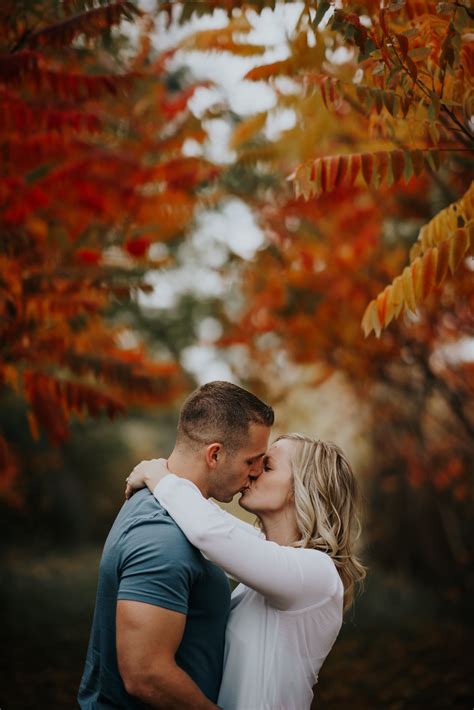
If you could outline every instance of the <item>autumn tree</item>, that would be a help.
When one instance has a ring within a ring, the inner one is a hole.
[[[171,82],[165,66],[172,52],[157,57],[149,41],[150,20],[130,2],[113,2],[37,0],[33,2],[5,2],[1,9],[0,86],[2,163],[0,173],[0,383],[2,395],[12,390],[27,401],[30,430],[35,438],[44,430],[53,444],[63,443],[68,434],[70,416],[89,417],[104,413],[113,418],[129,405],[167,404],[183,385],[179,368],[164,347],[152,359],[123,320],[116,305],[132,301],[140,290],[149,289],[144,274],[169,262],[166,245],[182,236],[191,223],[196,207],[211,196],[216,168],[200,158],[186,158],[180,149],[187,138],[202,141],[206,135],[186,106],[195,88]],[[13,496],[12,479],[19,467],[19,455],[0,434],[1,495]],[[133,47],[119,30],[125,21],[138,23],[142,37]]]

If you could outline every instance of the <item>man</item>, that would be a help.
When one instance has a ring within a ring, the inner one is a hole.
[[[187,540],[174,522],[147,489],[142,489],[124,504],[107,538],[100,566],[97,599],[87,657],[78,697],[79,707],[89,710],[115,707],[133,709],[145,706],[175,710],[208,710],[215,708],[221,679],[225,629],[230,602],[229,585],[223,572],[207,560]],[[189,479],[199,487],[203,495],[227,502],[261,473],[274,416],[272,408],[247,391],[230,383],[217,381],[204,385],[191,394],[184,404],[180,413],[175,447],[169,458],[169,466],[176,474]]]

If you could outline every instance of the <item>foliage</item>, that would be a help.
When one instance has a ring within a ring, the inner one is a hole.
[[[301,87],[301,92],[291,96],[279,95],[281,106],[290,106],[297,112],[300,126],[319,122],[318,138],[312,146],[301,143],[298,157],[304,161],[296,166],[289,178],[295,183],[296,194],[309,199],[327,192],[365,185],[370,190],[382,190],[401,181],[410,184],[411,177],[426,173],[433,175],[448,161],[447,171],[463,171],[462,153],[474,150],[473,118],[474,112],[474,52],[472,48],[472,12],[470,3],[440,3],[437,10],[434,4],[402,0],[383,6],[370,0],[355,2],[348,0],[341,6],[328,2],[306,2],[299,18],[288,58],[251,69],[245,77],[251,81],[271,80],[278,90],[278,78],[288,76]],[[455,224],[432,220],[419,234],[420,241],[428,230],[443,229],[443,245],[426,253],[422,263],[412,251],[410,266],[367,307],[363,321],[364,333],[379,332],[407,309],[414,311],[432,291],[438,291],[447,274],[448,263],[452,274],[463,262],[464,257],[474,254],[472,235],[473,205],[469,190],[465,196]],[[264,115],[249,118],[237,129],[232,144],[236,148],[257,135],[266,123]],[[327,112],[334,116],[335,131],[326,122],[323,128],[315,115],[322,110],[321,99]],[[219,49],[220,31],[206,33],[207,47]],[[240,151],[240,159],[265,159],[263,152],[255,154],[249,145],[249,154]],[[334,63],[329,58],[342,49],[346,61]],[[472,157],[464,167],[465,189],[469,187],[467,166],[472,169]],[[230,49],[236,54],[245,54],[247,45],[243,42],[241,52],[238,45]],[[261,3],[247,3],[260,11]],[[307,40],[309,35],[315,36],[315,46]],[[310,101],[314,94],[320,101]],[[287,139],[284,146],[291,148]]]
[[[163,354],[153,361],[119,317],[107,317],[148,287],[144,277],[147,269],[163,267],[168,261],[165,248],[154,258],[152,246],[181,238],[202,198],[212,202],[212,183],[218,171],[204,160],[184,157],[181,148],[187,138],[202,141],[206,134],[185,107],[195,87],[171,88],[165,66],[170,53],[152,60],[148,35],[149,21],[129,2],[113,2],[37,0],[33,2],[3,3],[0,13],[1,40],[0,53],[0,139],[3,157],[0,175],[0,383],[2,395],[12,389],[28,401],[30,430],[36,439],[44,429],[53,443],[59,444],[67,438],[71,416],[94,417],[103,412],[112,417],[123,412],[127,406],[169,402],[183,385],[178,365]],[[0,495],[12,495],[12,478],[19,467],[19,455],[0,432]],[[124,36],[114,28],[124,19],[140,21],[142,35],[137,47],[131,53]]]

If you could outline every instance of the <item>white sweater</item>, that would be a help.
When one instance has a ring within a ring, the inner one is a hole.
[[[228,575],[241,582],[233,592],[230,617],[227,625],[223,675],[218,704],[225,710],[309,710],[318,673],[340,630],[343,610],[343,586],[334,564],[328,555],[317,550],[287,547],[266,540],[256,529],[224,511],[211,501],[205,499],[192,482],[171,474],[164,477],[154,490],[155,497],[173,518],[193,545],[200,549],[204,556],[222,568]]]

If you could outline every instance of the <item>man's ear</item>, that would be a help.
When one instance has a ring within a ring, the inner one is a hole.
[[[207,466],[210,468],[214,468],[218,465],[220,457],[222,457],[223,453],[223,448],[221,444],[217,442],[214,442],[207,447],[205,455]]]

